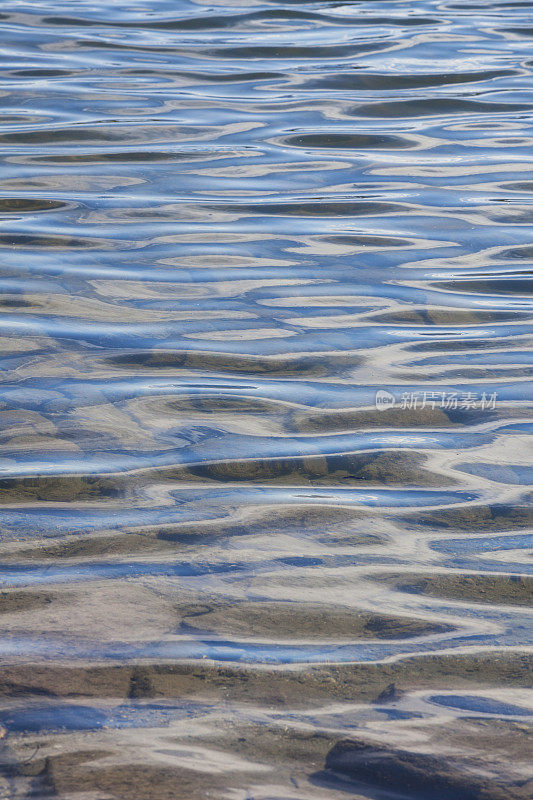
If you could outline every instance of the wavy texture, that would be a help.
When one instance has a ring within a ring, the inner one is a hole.
[[[0,238],[0,582],[0,797],[72,800],[207,800],[340,800],[344,798],[527,798],[531,790],[525,743],[533,709],[528,633],[531,629],[530,443],[532,119],[531,2],[355,2],[152,0],[144,4],[8,0],[2,6]]]

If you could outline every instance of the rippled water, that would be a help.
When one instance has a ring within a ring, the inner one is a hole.
[[[533,2],[400,2],[140,0],[138,4],[108,0],[5,0],[1,7],[0,356],[1,504],[0,797],[75,800],[336,800],[348,797],[441,800],[509,800],[531,796],[526,742],[533,709],[529,655],[532,592],[528,492],[531,480],[530,405],[533,142]]]

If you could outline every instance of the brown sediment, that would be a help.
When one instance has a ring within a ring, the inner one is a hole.
[[[290,716],[276,722],[250,719],[228,706],[210,720],[208,707],[199,713],[208,715],[199,737],[193,725],[177,721],[166,728],[151,727],[133,735],[115,730],[59,733],[44,733],[26,743],[23,736],[12,740],[13,756],[18,755],[18,764],[13,762],[13,773],[22,776],[36,776],[43,796],[45,787],[56,797],[67,798],[80,791],[92,796],[128,800],[204,800],[233,792],[248,798],[256,796],[250,786],[262,787],[277,782],[298,790],[298,795],[286,790],[267,797],[302,797],[323,800],[326,788],[328,800],[350,796],[357,800],[370,796],[387,797],[390,788],[400,797],[457,800],[527,800],[531,784],[519,772],[528,761],[524,746],[525,736],[517,731],[489,729],[484,740],[474,739],[477,727],[459,720],[455,723],[463,736],[470,735],[470,742],[459,751],[449,747],[448,736],[453,734],[454,725],[440,726],[447,742],[439,745],[439,756],[434,755],[435,731],[426,728],[422,752],[358,739],[346,739],[335,730],[305,730],[294,725]],[[484,760],[496,743],[501,744],[502,734],[513,760],[506,763],[501,755],[487,764]]]
[[[348,431],[371,428],[432,428],[455,427],[461,424],[452,420],[442,409],[426,407],[417,409],[399,408],[394,408],[383,410],[372,408],[328,410],[320,410],[298,411],[293,413],[293,418],[296,429],[302,432],[329,431]]]
[[[522,505],[496,505],[475,505],[456,508],[444,508],[433,511],[423,511],[411,512],[403,518],[408,519],[411,525],[456,530],[462,535],[467,531],[503,531],[507,529],[522,529],[533,523],[533,511],[530,506]]]
[[[441,486],[445,484],[449,485],[455,483],[452,478],[428,471],[424,466],[427,457],[418,453],[391,451],[375,453],[353,454],[328,457],[328,472],[336,480],[369,482],[386,485],[401,485],[410,484],[420,486]]]
[[[147,480],[202,483],[243,481],[250,482],[268,481],[277,485],[331,485],[342,481],[342,485],[382,485],[397,486],[410,485],[424,487],[455,485],[456,481],[448,475],[444,476],[425,468],[426,456],[419,453],[395,451],[356,453],[344,453],[333,455],[314,454],[302,456],[254,458],[236,453],[232,458],[205,460],[199,447],[196,463],[187,465],[177,464],[167,467],[159,467],[137,470],[133,479],[131,475],[111,474],[101,477],[71,475],[33,478],[13,478],[0,480],[0,504],[17,504],[37,501],[64,502],[123,498],[134,489],[136,483],[140,486]]]
[[[31,760],[23,760],[29,748],[22,737],[13,742],[13,749],[19,756],[18,764],[13,765],[15,774],[40,776],[40,786],[52,792],[54,797],[65,798],[82,791],[92,796],[130,800],[200,800],[224,796],[226,787],[230,791],[239,789],[239,796],[253,797],[248,788],[251,780],[283,781],[294,787],[307,782],[308,775],[321,764],[338,737],[326,732],[306,732],[289,727],[243,719],[237,714],[233,719],[229,706],[224,719],[214,717],[213,726],[203,731],[200,737],[189,737],[183,724],[175,724],[164,730],[151,728],[146,730],[142,742],[138,736],[128,737],[114,730],[85,733],[69,732],[66,737],[56,733],[42,734],[38,739],[38,754]],[[188,765],[180,764],[180,760],[188,760]],[[47,754],[39,757],[39,750]],[[312,797],[323,797],[312,792]]]
[[[303,457],[285,458],[236,458],[189,466],[190,473],[201,478],[219,481],[262,481],[266,480],[287,483],[297,483],[308,482],[319,485],[327,485],[341,481],[343,485],[357,484],[435,486],[443,486],[443,476],[423,468],[426,459],[424,455],[417,453],[386,451],[387,452],[351,453],[335,455],[311,455]],[[456,482],[446,475],[445,483],[449,485]]]
[[[415,309],[399,309],[394,311],[380,312],[373,314],[369,317],[374,321],[378,321],[385,324],[397,324],[401,325],[410,323],[426,325],[428,324],[448,326],[453,325],[468,325],[485,324],[489,322],[515,320],[521,316],[521,312],[514,310],[510,311],[492,310],[476,310],[431,306]]]
[[[30,547],[24,547],[10,552],[4,558],[11,560],[25,559],[34,560],[48,559],[87,558],[98,556],[143,554],[141,553],[175,552],[175,547],[163,538],[158,538],[157,533],[148,532],[144,533],[121,532],[116,534],[102,535],[71,535],[63,540],[49,542],[41,540]]]
[[[23,611],[45,607],[54,601],[55,597],[53,592],[28,589],[18,590],[6,590],[0,591],[0,615],[19,611]]]
[[[235,513],[198,521],[171,523],[164,525],[147,525],[129,530],[126,526],[117,532],[65,533],[62,537],[39,538],[34,540],[10,541],[9,548],[3,548],[2,557],[6,561],[29,560],[85,559],[100,556],[160,553],[168,554],[177,552],[177,546],[184,548],[235,536],[304,534],[328,545],[363,547],[380,545],[389,540],[385,534],[359,530],[358,521],[364,518],[364,514],[358,509],[333,508],[319,505],[307,506],[303,504],[284,507],[267,506],[265,510],[258,508],[242,513]]]
[[[278,414],[287,410],[282,403],[278,401],[252,397],[197,396],[189,395],[166,401],[163,408],[170,413],[174,412],[201,411],[199,412],[222,414],[228,413],[249,414]]]
[[[215,797],[220,787],[220,778],[216,774],[202,773],[190,769],[169,767],[158,764],[116,764],[111,766],[98,764],[99,757],[104,758],[109,752],[90,751],[83,753],[58,755],[47,760],[45,767],[47,777],[59,797],[73,796],[73,793],[88,792],[90,797],[108,798],[115,800],[149,800],[173,800],[180,798],[191,800],[204,800],[209,797]]]
[[[308,709],[312,716],[336,702],[350,705],[381,697],[392,679],[395,683],[395,700],[411,688],[447,689],[528,686],[531,676],[531,662],[521,655],[503,652],[481,655],[413,657],[397,663],[305,666],[297,669],[218,665],[210,663],[86,666],[16,665],[0,667],[0,694],[11,707],[24,697],[24,708],[65,702],[90,706],[89,698],[126,709],[128,703],[140,704],[134,712],[142,715],[143,701],[155,709],[166,697],[186,709],[193,702],[188,719],[180,718],[166,726],[156,721],[149,727],[125,730],[106,726],[89,730],[42,730],[34,735],[11,733],[7,736],[12,752],[11,771],[16,780],[31,777],[44,797],[46,791],[63,800],[77,793],[120,800],[201,800],[236,792],[252,798],[251,784],[264,793],[265,784],[285,786],[271,797],[285,797],[288,785],[296,789],[294,797],[340,799],[349,791],[352,798],[366,798],[369,785],[375,791],[387,790],[396,775],[412,797],[481,800],[526,800],[528,784],[515,778],[524,757],[524,726],[486,721],[455,720],[438,726],[417,724],[415,741],[422,742],[413,753],[404,744],[376,745],[362,739],[342,744],[344,734],[325,720],[321,728],[305,724],[306,716],[297,717],[297,709]],[[354,752],[374,755],[372,765],[363,770],[354,768]],[[404,740],[410,729],[402,728],[390,734]],[[437,748],[438,756],[418,751]],[[486,760],[497,746],[497,758]],[[508,750],[511,760],[503,761]],[[339,754],[347,755],[342,764]]]
[[[396,590],[416,594],[421,594],[440,598],[508,605],[529,606],[533,605],[533,577],[519,576],[454,573],[406,573],[382,573],[372,576],[372,580],[384,582]]]
[[[104,499],[120,497],[123,493],[124,489],[122,481],[114,477],[101,477],[68,475],[63,477],[5,478],[0,480],[0,504],[6,504],[25,503],[38,500],[42,501],[67,502],[77,500]]]
[[[162,539],[185,544],[192,544],[216,538],[230,536],[252,536],[258,534],[290,534],[304,532],[307,537],[319,535],[321,541],[336,543],[346,542],[356,545],[369,545],[380,544],[388,540],[384,535],[355,530],[358,521],[364,516],[360,510],[337,508],[319,505],[307,506],[303,503],[286,507],[267,506],[264,510],[254,509],[253,513],[240,514],[203,521],[171,525],[158,529],[157,536]]]
[[[516,310],[509,311],[495,310],[481,310],[449,308],[444,308],[436,306],[429,306],[424,310],[428,320],[433,324],[446,326],[453,325],[468,325],[485,324],[488,322],[511,320],[516,321],[520,316],[520,312]]]
[[[208,661],[172,664],[147,662],[142,665],[153,696],[216,701],[231,699],[241,702],[268,703],[296,708],[313,707],[325,701],[373,701],[393,682],[398,691],[428,688],[432,689],[491,688],[504,686],[529,688],[533,675],[533,658],[526,654],[494,651],[489,654],[430,655],[405,658],[394,662],[340,664],[311,666],[305,665],[293,668],[269,667],[254,668],[244,665],[218,665]],[[140,665],[52,665],[24,663],[0,665],[0,697],[24,693],[30,698],[33,694],[45,692],[60,697],[128,697],[134,671]]]
[[[121,800],[201,800],[235,794],[247,798],[263,795],[267,786],[280,785],[280,789],[265,796],[322,800],[326,788],[328,800],[343,800],[347,792],[356,800],[378,795],[396,778],[395,790],[400,797],[441,797],[447,800],[526,800],[529,784],[519,773],[527,762],[524,730],[500,730],[488,722],[484,739],[474,738],[480,727],[463,720],[441,725],[437,732],[431,725],[418,730],[424,740],[415,753],[402,746],[375,744],[362,738],[346,740],[338,729],[307,729],[290,712],[275,719],[266,708],[253,708],[250,715],[231,703],[220,706],[196,706],[201,726],[195,725],[194,718],[176,720],[163,728],[156,723],[139,731],[108,728],[88,731],[43,731],[37,736],[12,736],[13,773],[19,776],[35,776],[43,796],[45,787],[55,797],[67,799],[82,791],[90,797],[117,798]],[[484,760],[497,743],[510,751],[513,759],[506,762],[501,753],[488,763]],[[470,741],[454,752],[449,739],[457,728]],[[138,712],[142,714],[143,701],[136,701]],[[437,744],[440,755],[432,755]]]
[[[426,456],[420,453],[393,451],[346,453],[331,455],[320,454],[290,457],[256,458],[235,454],[233,458],[203,461],[201,447],[198,452],[198,462],[194,464],[152,468],[136,471],[135,480],[140,486],[148,477],[161,481],[202,482],[265,481],[283,485],[307,484],[327,486],[341,481],[343,485],[375,485],[398,486],[408,485],[424,487],[455,485],[456,481],[448,475],[444,476],[425,468]],[[72,475],[34,478],[12,478],[0,480],[0,504],[26,503],[35,501],[66,502],[90,500],[111,500],[123,497],[134,488],[131,476],[111,475],[101,477]]]
[[[151,350],[129,354],[109,356],[105,362],[113,366],[133,369],[197,369],[236,373],[243,372],[249,375],[263,374],[286,377],[291,376],[325,377],[346,369],[351,369],[361,364],[363,360],[360,354],[332,352],[328,354],[328,359],[315,355],[306,356],[296,355],[283,356],[245,355],[188,350],[178,351]]]
[[[180,615],[182,619],[182,627],[186,630],[211,632],[221,636],[264,637],[271,639],[335,639],[339,638],[385,640],[404,639],[451,631],[454,627],[412,618],[363,612],[352,609],[319,604],[288,602],[250,602],[224,603],[198,610]]]

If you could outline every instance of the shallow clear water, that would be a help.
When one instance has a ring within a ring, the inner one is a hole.
[[[269,2],[5,0],[1,7],[0,352],[0,625],[0,798],[59,798],[63,800],[308,800],[393,797],[462,800],[526,798],[532,787],[526,748],[531,715],[531,477],[531,306],[533,151],[533,4],[529,2]]]

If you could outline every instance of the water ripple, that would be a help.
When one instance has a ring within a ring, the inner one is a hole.
[[[93,0],[5,0],[1,10],[0,121],[0,520],[2,643],[0,647],[0,797],[25,798],[303,800],[403,797],[525,800],[531,790],[524,739],[531,716],[531,417],[533,114],[531,1],[447,2],[256,0],[147,0],[138,4]]]

